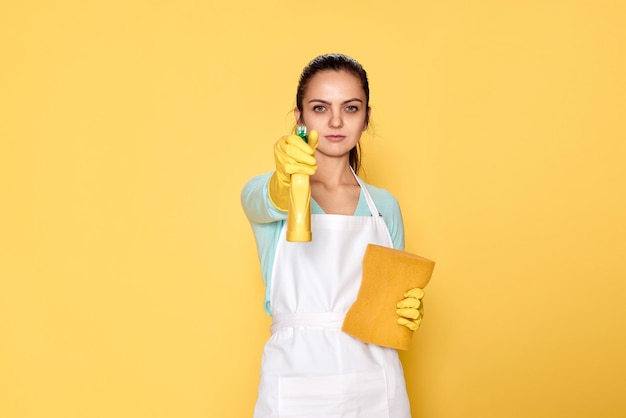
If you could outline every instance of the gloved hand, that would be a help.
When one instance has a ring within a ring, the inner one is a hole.
[[[287,211],[289,200],[289,189],[292,174],[300,174],[311,175],[315,173],[317,167],[314,154],[318,141],[318,135],[317,131],[310,131],[308,135],[308,144],[300,137],[296,135],[291,135],[283,137],[274,145],[274,154],[276,169],[269,181],[268,191],[270,199],[276,208],[283,211]]]
[[[414,288],[407,291],[404,295],[404,299],[403,299],[397,303],[397,308],[396,312],[399,316],[397,323],[406,327],[413,331],[417,330],[421,322],[424,313],[422,299],[424,296],[424,291],[420,288]]]

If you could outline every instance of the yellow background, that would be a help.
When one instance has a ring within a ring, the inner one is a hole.
[[[314,1],[32,1],[4,0],[0,6],[0,412],[2,418],[250,417],[255,399],[261,352],[271,323],[262,310],[263,288],[252,233],[240,207],[239,192],[248,177],[273,169],[271,145],[294,124],[291,116],[298,74],[311,57],[328,52],[344,52],[359,59],[370,73],[374,130],[363,139],[365,180],[392,191],[401,202],[406,225],[407,249],[438,261],[427,295],[426,317],[410,351],[402,354],[414,416],[430,418],[626,417],[626,308],[626,219],[626,8],[622,1]]]

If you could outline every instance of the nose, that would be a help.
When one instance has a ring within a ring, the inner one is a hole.
[[[329,126],[332,128],[339,128],[343,126],[343,121],[341,116],[341,112],[333,110],[331,113],[329,122]]]

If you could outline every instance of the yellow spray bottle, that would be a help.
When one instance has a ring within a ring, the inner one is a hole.
[[[310,200],[311,196],[309,175],[303,174],[292,174],[291,178],[289,202],[288,206],[287,225],[286,240],[292,242],[308,242],[312,240],[311,225],[311,213]],[[296,133],[299,136],[306,142],[308,142],[307,130],[305,126],[298,126]],[[310,138],[316,143],[311,145],[315,146],[317,141],[317,133],[312,130],[311,136],[315,135],[315,138]]]

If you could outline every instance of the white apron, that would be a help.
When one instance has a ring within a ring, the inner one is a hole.
[[[271,336],[264,348],[258,397],[254,414],[256,418],[410,418],[410,410],[402,368],[396,350],[364,343],[344,333],[340,330],[346,312],[355,300],[360,286],[363,256],[368,242],[391,247],[392,243],[388,230],[365,186],[357,177],[373,216],[312,215],[311,223],[313,238],[309,243],[286,242],[284,227],[277,247],[270,286],[270,297],[272,317]]]

